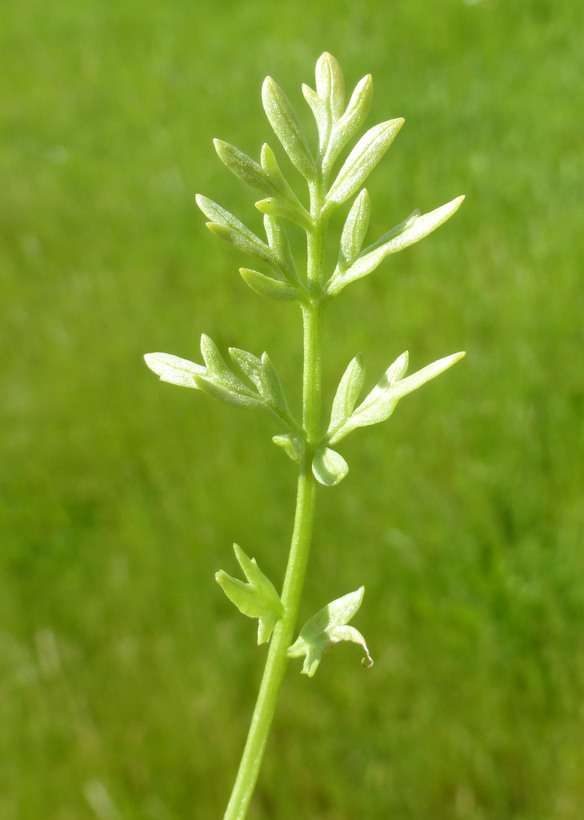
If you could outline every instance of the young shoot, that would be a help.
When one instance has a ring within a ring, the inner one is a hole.
[[[358,138],[371,104],[372,76],[363,77],[346,102],[343,73],[335,57],[325,52],[316,63],[315,88],[303,85],[303,94],[317,124],[318,145],[308,139],[286,94],[270,76],[262,87],[263,108],[281,149],[306,182],[305,190],[295,191],[287,179],[271,146],[263,144],[257,161],[224,140],[213,141],[220,161],[241,181],[260,193],[255,206],[263,215],[265,236],[259,236],[223,207],[202,194],[196,198],[211,231],[254,260],[252,266],[239,269],[243,281],[262,298],[297,303],[302,321],[303,364],[301,418],[292,415],[277,369],[266,352],[260,356],[232,347],[223,355],[209,336],[201,335],[201,364],[166,353],[146,354],[146,365],[166,382],[199,390],[231,405],[264,410],[277,427],[271,438],[297,466],[296,510],[285,577],[279,585],[270,581],[240,546],[233,547],[245,581],[219,570],[215,578],[227,596],[244,615],[258,620],[258,644],[269,643],[263,678],[234,787],[224,816],[228,820],[245,819],[254,790],[283,679],[290,658],[304,658],[301,671],[312,678],[321,662],[323,652],[341,640],[360,644],[365,666],[374,665],[364,637],[349,623],[362,604],[364,586],[331,601],[305,623],[296,636],[298,613],[312,538],[317,486],[334,487],[348,474],[349,466],[337,447],[350,432],[388,419],[401,399],[453,365],[465,354],[461,352],[445,356],[408,375],[408,352],[399,355],[363,397],[366,378],[364,361],[360,353],[347,366],[326,415],[321,412],[321,320],[323,305],[350,284],[373,273],[387,257],[420,240],[448,220],[461,207],[462,195],[424,215],[416,210],[395,227],[366,244],[372,205],[364,184],[404,125],[401,117],[375,125]],[[332,213],[347,208],[335,267],[326,265],[323,250]],[[306,233],[306,258],[294,258],[286,230],[290,221]]]

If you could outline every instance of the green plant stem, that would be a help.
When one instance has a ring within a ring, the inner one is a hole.
[[[321,307],[319,288],[322,275],[322,252],[324,229],[320,215],[322,204],[322,184],[315,183],[310,187],[311,209],[314,226],[307,239],[307,285],[312,298],[302,305],[303,329],[303,424],[306,443],[306,450],[299,469],[295,517],[289,557],[281,596],[284,612],[273,632],[259,692],[234,787],[223,820],[244,820],[254,791],[287,664],[287,651],[293,641],[312,538],[317,484],[312,472],[312,459],[318,438],[321,413],[321,375],[320,320]]]
[[[316,489],[309,461],[305,460],[299,473],[294,529],[282,596],[284,614],[275,627],[271,640],[263,676],[239,770],[225,815],[225,820],[244,820],[259,773],[264,751],[287,664],[287,651],[293,639],[312,535]]]

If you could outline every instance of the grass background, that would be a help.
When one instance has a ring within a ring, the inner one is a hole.
[[[258,96],[262,78],[270,72],[301,109],[300,82],[311,82],[315,58],[327,48],[341,60],[349,86],[371,71],[376,91],[369,123],[404,115],[407,124],[371,181],[374,238],[418,206],[426,211],[464,192],[468,200],[452,222],[341,295],[327,316],[325,382],[330,394],[350,357],[363,349],[372,380],[406,347],[415,367],[460,348],[469,351],[464,363],[402,403],[389,423],[354,435],[343,448],[352,470],[339,489],[322,492],[302,617],[364,582],[368,591],[356,624],[366,635],[377,665],[365,674],[354,646],[337,647],[310,681],[290,668],[251,817],[430,820],[576,820],[584,804],[584,504],[582,500],[584,297],[582,89],[584,11],[573,0],[394,2],[223,3],[27,0],[3,8],[0,85],[0,391],[0,816],[9,820],[165,820],[220,817],[234,776],[262,668],[252,622],[237,616],[212,579],[217,568],[236,571],[229,544],[236,539],[275,580],[282,576],[293,514],[294,470],[270,442],[265,420],[157,382],[141,363],[142,353],[158,349],[197,359],[199,333],[258,353],[267,348],[298,402],[299,318],[293,307],[267,304],[247,290],[235,271],[243,258],[207,233],[192,196],[201,190],[259,226],[250,195],[217,162],[210,140],[217,135],[255,155],[269,133]]]

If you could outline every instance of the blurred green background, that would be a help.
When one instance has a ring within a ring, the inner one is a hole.
[[[230,544],[236,539],[275,580],[282,577],[292,523],[295,470],[268,438],[276,432],[266,419],[219,405],[206,396],[160,384],[142,363],[142,353],[161,350],[197,359],[199,334],[258,353],[268,348],[295,403],[299,398],[300,326],[296,308],[264,302],[245,287],[236,270],[246,259],[208,233],[192,199],[201,190],[259,228],[253,197],[218,163],[210,139],[219,135],[256,157],[264,139],[278,148],[260,107],[260,81],[271,73],[305,114],[299,83],[312,83],[315,60],[326,48],[340,60],[350,87],[371,71],[376,91],[369,124],[403,115],[406,125],[368,186],[373,200],[372,239],[419,207],[427,211],[465,192],[467,201],[449,224],[342,293],[327,315],[325,381],[329,397],[350,357],[363,350],[372,382],[407,347],[414,367],[463,348],[466,361],[401,403],[391,422],[353,435],[342,449],[352,470],[338,489],[321,491],[315,541],[301,617],[363,583],[368,592],[355,624],[365,634],[377,664],[363,672],[358,648],[343,644],[328,655],[312,681],[290,668],[250,819],[543,820],[581,818],[584,801],[584,431],[584,270],[582,95],[584,10],[573,0],[393,1],[297,0],[293,3],[106,0],[25,0],[2,6],[0,86],[0,389],[0,817],[7,820],[171,820],[221,817],[237,766],[266,651],[255,647],[255,624],[237,614],[212,579],[217,568],[236,571]]]

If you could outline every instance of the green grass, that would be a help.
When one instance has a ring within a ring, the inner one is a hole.
[[[352,355],[363,349],[371,381],[407,346],[414,367],[463,347],[469,357],[446,376],[406,400],[387,424],[351,437],[343,449],[352,471],[339,489],[320,492],[316,539],[302,616],[364,582],[367,592],[356,625],[366,636],[377,665],[364,673],[356,647],[340,646],[326,658],[313,681],[290,668],[251,819],[578,820],[584,800],[582,624],[584,620],[583,382],[584,330],[583,148],[581,136],[582,8],[569,0],[523,3],[402,0],[393,3],[295,2],[287,10],[275,3],[160,4],[31,0],[6,6],[0,31],[0,289],[2,318],[0,524],[0,817],[10,820],[171,820],[221,817],[236,768],[262,665],[252,623],[238,617],[213,581],[217,568],[235,571],[230,544],[237,539],[271,577],[281,578],[292,522],[295,471],[271,443],[264,420],[158,383],[141,362],[142,353],[164,349],[192,359],[202,330],[222,344],[269,352],[297,402],[299,394],[299,316],[288,306],[267,307],[243,285],[235,271],[242,258],[208,234],[192,200],[198,190],[254,220],[251,198],[216,161],[210,139],[218,135],[255,155],[270,132],[258,98],[262,77],[271,73],[300,107],[299,82],[310,82],[315,59],[326,48],[338,57],[351,84],[370,71],[376,87],[371,122],[404,115],[406,125],[372,181],[372,236],[400,221],[414,206],[428,210],[463,192],[468,199],[453,221],[340,296],[327,318],[328,348],[325,379],[329,394]]]

